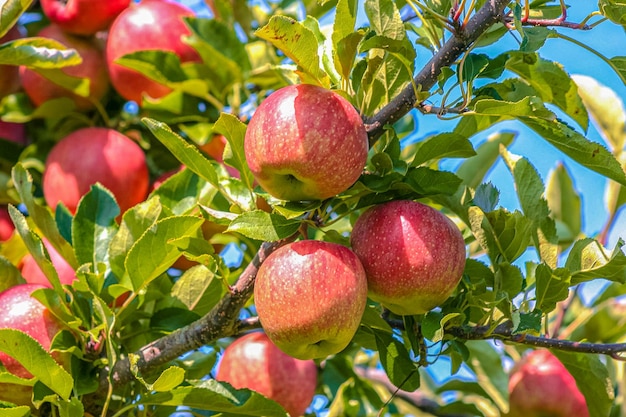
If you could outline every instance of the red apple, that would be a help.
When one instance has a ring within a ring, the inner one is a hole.
[[[0,208],[0,242],[4,242],[11,238],[13,234],[15,227],[9,215],[7,206],[3,204]]]
[[[92,35],[99,31],[106,29],[112,22],[123,10],[129,6],[131,0],[41,0],[41,5],[45,15],[51,22],[56,24],[66,32],[78,35]]]
[[[413,201],[392,201],[371,208],[361,215],[354,225],[351,237],[352,247],[364,266],[367,275],[369,294],[371,299],[380,303],[396,314],[405,315],[423,314],[444,302],[452,293],[461,279],[465,264],[466,252],[463,236],[455,224],[443,214],[429,206]]]
[[[510,409],[507,417],[541,417],[545,416],[556,417],[589,417],[589,413],[585,398],[578,388],[575,380],[565,367],[549,350],[540,349],[533,351],[524,357],[512,370],[509,381],[509,397]]]
[[[78,110],[89,110],[95,107],[94,102],[100,101],[109,90],[109,82],[105,60],[103,52],[97,45],[93,39],[82,38],[65,33],[56,25],[50,25],[39,31],[39,36],[56,40],[69,48],[75,49],[82,58],[82,64],[66,67],[61,70],[66,74],[75,77],[86,78],[90,79],[90,93],[88,98],[79,96],[54,83],[33,70],[20,66],[20,75],[21,83],[26,93],[35,106],[39,106],[50,99],[64,97],[72,98]]]
[[[147,194],[149,183],[148,169],[144,152],[136,143],[121,133],[111,129],[92,127],[74,131],[55,145],[47,157],[43,179],[43,191],[46,202],[53,210],[60,201],[74,214],[80,198],[89,191],[91,185],[99,182],[113,193],[123,213],[131,207],[143,201]]]
[[[222,381],[230,383],[233,387],[239,389],[246,388],[258,392],[282,405],[291,417],[300,417],[311,403],[315,393],[317,382],[317,369],[313,360],[300,360],[290,357],[277,348],[264,333],[254,332],[242,336],[226,348],[222,357],[216,379]]]
[[[20,123],[12,123],[0,121],[0,138],[17,143],[25,146],[28,142],[26,135],[25,129],[25,125]]]
[[[32,292],[45,286],[33,284],[19,284],[0,293],[0,328],[9,328],[23,331],[39,342],[45,350],[49,350],[54,337],[63,327],[40,302],[31,296]],[[4,383],[0,383],[0,400],[8,401],[20,405],[29,405],[31,401],[32,387]],[[32,376],[23,366],[10,356],[0,350],[0,360],[8,372],[23,378],[31,378]],[[65,363],[62,356],[53,351],[52,356],[60,363]]]
[[[0,99],[10,94],[17,92],[20,88],[19,74],[17,66],[9,65],[0,65]],[[18,39],[22,37],[19,29],[17,26],[13,26],[0,40],[0,45],[10,41]]]
[[[258,270],[254,291],[255,303],[261,324],[267,335],[282,351],[295,358],[303,359],[323,358],[339,352],[347,347],[358,328],[367,301],[367,284],[364,270],[357,256],[348,248],[338,244],[313,240],[305,240],[292,243],[280,248],[267,257]]]
[[[181,62],[200,62],[200,58],[196,51],[182,41],[182,37],[191,35],[182,18],[194,16],[194,12],[182,4],[169,0],[145,0],[124,10],[116,19],[111,26],[106,46],[106,53],[107,63],[112,83],[114,87],[123,98],[137,102],[141,106],[143,93],[153,98],[160,98],[173,91],[168,87],[146,77],[138,72],[115,63],[115,60],[127,54],[144,50],[163,50],[173,52],[180,57]]]
[[[317,86],[303,84],[284,87],[274,92],[261,103],[251,119],[245,135],[245,156],[251,171],[262,188],[275,197],[284,200],[314,200],[330,198],[346,190],[358,179],[366,163],[368,150],[368,138],[360,115],[348,101],[338,94]]]
[[[70,285],[76,278],[75,271],[71,266],[56,250],[47,239],[42,238],[43,243],[50,257],[51,261],[57,272],[61,284],[66,285]],[[22,260],[21,273],[27,283],[43,285],[49,287],[53,287],[31,254],[26,254]]]

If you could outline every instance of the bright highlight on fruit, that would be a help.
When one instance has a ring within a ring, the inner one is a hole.
[[[442,213],[424,204],[412,201],[394,201],[369,208],[355,223],[351,237],[352,248],[361,261],[366,271],[370,298],[380,303],[394,313],[400,315],[410,315],[423,314],[444,302],[453,292],[460,280],[464,269],[466,254],[464,239],[458,228]]]
[[[317,86],[304,84],[284,87],[274,92],[262,102],[255,112],[248,125],[245,137],[245,152],[247,163],[260,186],[276,198],[293,201],[306,200],[320,200],[332,197],[346,190],[359,178],[367,161],[368,139],[363,122],[359,114],[349,102],[337,93]]]
[[[254,293],[257,312],[262,326],[268,336],[282,351],[295,358],[302,359],[323,358],[337,353],[347,347],[358,328],[365,308],[367,297],[367,285],[364,270],[357,256],[348,248],[338,244],[314,240],[305,240],[292,243],[282,247],[268,257],[259,269],[256,279]]]

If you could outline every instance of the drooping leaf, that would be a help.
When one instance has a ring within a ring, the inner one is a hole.
[[[138,404],[153,405],[187,406],[196,409],[227,413],[231,415],[277,417],[286,417],[286,413],[281,406],[257,393],[246,389],[236,390],[228,384],[211,379],[202,382],[195,386],[176,387],[168,392],[154,392],[143,395],[138,399]]]
[[[218,278],[215,271],[203,265],[197,265],[186,271],[176,282],[172,288],[171,295],[186,306],[189,310],[199,315],[203,315],[216,305],[223,295],[226,290],[226,286]]]
[[[409,391],[413,391],[420,387],[420,376],[416,364],[410,359],[408,351],[404,345],[393,337],[391,333],[378,331],[371,329],[374,334],[379,353],[380,361],[391,382],[398,388]]]
[[[253,239],[268,241],[276,241],[293,235],[300,227],[301,221],[296,219],[289,220],[280,215],[259,210],[246,212],[238,216],[233,220],[228,228],[228,231],[236,232]]]
[[[555,309],[557,303],[567,299],[569,292],[569,288],[571,284],[571,277],[569,272],[566,268],[561,268],[554,270],[545,264],[540,264],[535,266],[536,294],[537,303],[535,308],[540,310],[545,313],[548,313]]]
[[[244,142],[246,130],[246,125],[236,117],[230,114],[222,113],[214,126],[214,131],[222,134],[227,138],[228,142],[224,152],[224,162],[236,168],[240,172],[241,179],[248,188],[251,188],[254,180],[246,161],[244,149]]]
[[[21,15],[30,7],[32,0],[5,0],[0,6],[0,39],[14,26]]]
[[[599,0],[598,3],[599,8],[602,14],[613,22],[617,24],[622,26],[626,25],[626,5],[622,1],[616,0]]]
[[[485,142],[478,146],[476,150],[476,155],[465,159],[456,171],[456,175],[463,180],[464,184],[472,188],[476,188],[483,180],[487,173],[493,166],[497,159],[500,155],[499,151],[500,145],[507,147],[515,141],[516,133],[510,132],[498,132],[489,136]]]
[[[417,144],[414,150],[415,155],[410,166],[418,166],[426,162],[443,158],[470,158],[476,154],[472,145],[466,137],[455,133],[440,133],[429,138],[424,141]]]
[[[601,278],[621,283],[626,283],[626,256],[623,250],[625,244],[621,239],[611,254],[597,241],[590,238],[577,241],[572,247],[565,263],[565,267],[570,271],[572,275],[571,279],[573,284],[589,281],[597,278]]]
[[[500,410],[504,411],[508,411],[508,376],[505,372],[503,367],[501,354],[495,350],[493,346],[486,341],[473,341],[465,343],[470,352],[470,359],[467,363],[476,375],[476,379],[479,385]]]
[[[315,34],[301,23],[293,19],[286,16],[272,16],[267,24],[254,32],[256,36],[269,42],[279,49],[297,65],[303,71],[300,75],[303,82],[314,83],[325,87],[329,87],[329,81],[328,77],[321,68],[320,63],[320,57],[318,51],[318,42]]]
[[[81,63],[82,59],[74,49],[69,49],[64,45],[57,41],[47,38],[37,37],[19,39],[6,43],[0,44],[0,64],[9,65],[21,65],[33,69],[37,68],[46,69],[61,68],[67,66],[77,65]]]
[[[71,375],[52,358],[34,338],[18,330],[12,329],[0,329],[0,350],[8,354],[14,358],[32,374],[48,387],[65,400],[68,400],[72,390],[73,382]]]
[[[563,164],[558,164],[556,168],[552,170],[547,180],[546,193],[546,198],[551,215],[556,223],[557,231],[560,241],[571,242],[581,233],[582,224],[581,198],[574,186],[573,181],[567,170]]]

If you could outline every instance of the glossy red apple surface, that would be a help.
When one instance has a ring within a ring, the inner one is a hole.
[[[99,31],[107,29],[114,19],[118,15],[131,4],[131,0],[40,0],[41,5],[45,15],[52,22],[56,24],[66,32],[79,35],[92,35]]]

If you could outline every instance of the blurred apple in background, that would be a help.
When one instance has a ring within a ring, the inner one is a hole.
[[[78,110],[89,110],[95,107],[94,102],[100,101],[105,95],[109,88],[109,82],[104,54],[93,39],[82,38],[65,33],[56,25],[50,25],[41,30],[38,35],[44,37],[56,40],[68,48],[75,49],[83,60],[79,65],[68,66],[61,69],[65,74],[75,77],[89,79],[89,97],[82,97],[58,85],[31,69],[20,67],[20,80],[24,90],[35,106],[39,106],[50,99],[64,97],[72,98]]]
[[[74,214],[80,198],[87,193],[92,185],[98,182],[112,192],[116,199],[122,214],[131,207],[143,201],[147,195],[149,184],[149,175],[145,155],[139,145],[118,131],[106,128],[93,127],[76,130],[55,145],[47,157],[43,179],[43,191],[46,202],[54,210],[60,201]]]
[[[168,87],[150,79],[134,70],[115,63],[115,60],[127,54],[144,50],[161,50],[173,52],[180,58],[181,62],[199,62],[200,58],[194,49],[182,41],[182,37],[191,35],[182,18],[195,16],[193,11],[182,4],[168,0],[144,0],[137,4],[133,4],[119,15],[110,28],[106,46],[106,58],[112,84],[118,93],[127,100],[131,100],[141,105],[143,93],[153,98],[160,98],[173,91]]]
[[[6,241],[6,240],[10,239],[13,234],[15,228],[13,223],[9,215],[7,206],[3,204],[0,208],[0,242]]]
[[[226,348],[222,357],[216,379],[230,383],[235,389],[247,388],[258,392],[282,405],[291,417],[298,417],[302,415],[311,403],[315,393],[317,382],[317,368],[313,360],[299,360],[289,356],[276,347],[263,332],[253,332],[239,338]]]
[[[0,65],[0,99],[10,94],[17,92],[20,88],[19,75],[19,71],[17,66],[9,65]],[[22,37],[19,27],[15,24],[0,40],[0,45]]]
[[[130,5],[131,0],[40,0],[43,11],[50,21],[56,24],[66,32],[79,35],[91,35],[97,32],[108,28],[117,15]]]
[[[25,146],[28,142],[26,135],[25,125],[20,123],[12,123],[0,121],[0,138],[17,143]]]
[[[43,238],[41,239],[50,257],[52,263],[57,272],[61,284],[70,285],[76,278],[75,271],[71,266],[56,250],[47,239]],[[43,285],[48,287],[52,287],[48,279],[39,266],[31,254],[26,254],[22,261],[21,272],[23,277],[27,283]]]

